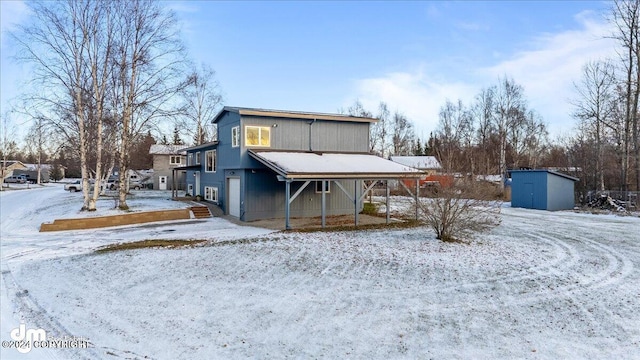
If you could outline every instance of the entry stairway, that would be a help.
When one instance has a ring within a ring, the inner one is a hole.
[[[195,207],[190,207],[190,209],[196,219],[198,219],[211,218],[212,216],[211,212],[207,206],[193,206]]]

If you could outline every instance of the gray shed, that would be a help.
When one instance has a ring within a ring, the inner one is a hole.
[[[545,210],[565,210],[572,209],[575,205],[574,188],[574,184],[578,179],[568,175],[549,170],[511,170],[511,182],[512,194],[511,205],[514,207]]]

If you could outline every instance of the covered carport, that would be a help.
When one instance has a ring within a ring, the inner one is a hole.
[[[259,151],[249,150],[249,154],[255,159],[277,174],[277,179],[285,184],[285,229],[290,230],[290,207],[292,203],[312,181],[322,182],[321,189],[321,210],[322,228],[326,227],[326,191],[328,182],[333,182],[347,197],[354,204],[354,225],[358,226],[359,205],[371,189],[379,182],[384,181],[386,189],[386,218],[388,223],[390,218],[389,207],[389,180],[412,179],[418,179],[426,176],[422,171],[384,159],[374,155],[357,153],[297,152],[275,151]],[[354,181],[355,186],[352,194],[347,191],[340,181]],[[291,185],[294,181],[304,183],[291,195]],[[359,185],[361,181],[371,181],[363,190]],[[418,190],[414,193],[407,189],[417,202]]]

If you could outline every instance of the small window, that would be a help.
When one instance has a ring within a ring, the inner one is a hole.
[[[201,163],[201,159],[200,161],[201,155],[201,153],[200,152],[196,152],[195,155],[195,163],[196,165],[200,165]]]
[[[240,133],[239,126],[237,126],[232,128],[232,137],[231,141],[232,147],[238,147],[240,144]]]
[[[266,147],[270,147],[270,127],[245,126],[245,146]]]
[[[193,153],[189,153],[188,156],[187,161],[187,165],[193,165]]]
[[[205,195],[205,200],[216,202],[218,202],[218,188],[216,187],[210,187],[206,186],[204,189]]]
[[[206,164],[205,171],[208,172],[216,172],[216,157],[217,151],[215,150],[205,151],[206,160]]]
[[[180,165],[181,163],[181,156],[170,156],[170,164],[173,165]]]
[[[322,193],[322,181],[316,181],[315,186],[315,192],[318,193]],[[330,193],[330,187],[331,181],[326,181],[325,184],[325,191],[326,193]]]

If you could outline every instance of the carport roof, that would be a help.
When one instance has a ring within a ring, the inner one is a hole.
[[[419,178],[426,175],[422,171],[384,159],[374,155],[357,153],[333,153],[309,152],[262,151],[249,150],[249,154],[254,158],[278,174],[287,179],[303,180],[324,179],[369,179],[373,180],[407,178]]]

